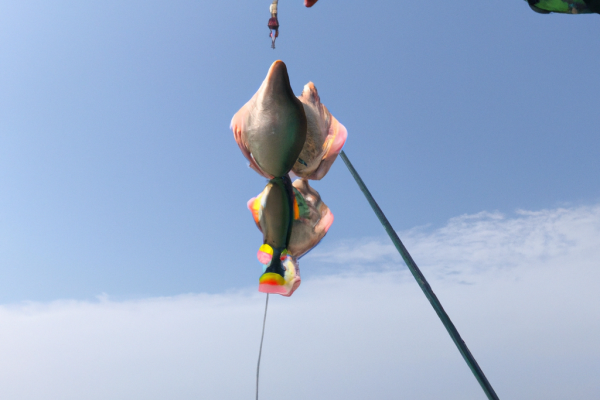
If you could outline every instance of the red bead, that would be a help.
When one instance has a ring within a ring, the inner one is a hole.
[[[277,18],[273,17],[271,17],[268,22],[268,25],[269,29],[273,30],[277,30],[279,28],[279,24]]]

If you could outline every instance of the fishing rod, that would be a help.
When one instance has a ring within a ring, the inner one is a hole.
[[[463,358],[475,376],[489,400],[499,400],[497,395],[454,325],[422,273],[403,244],[383,212],[376,202],[362,179],[353,166],[343,150],[339,154],[361,190],[398,251],[402,257],[415,279],[434,309],[457,347]]]

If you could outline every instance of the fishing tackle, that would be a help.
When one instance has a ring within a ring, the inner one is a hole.
[[[269,37],[271,38],[272,43],[271,48],[275,50],[275,41],[279,34],[279,23],[277,14],[278,6],[278,0],[274,0],[270,6],[270,12],[271,16],[268,22],[268,27],[270,31]],[[304,3],[305,7],[309,8],[313,6],[318,0],[305,0]]]
[[[271,48],[275,49],[275,41],[279,34],[278,30],[279,28],[279,24],[277,14],[278,0],[274,0],[270,6],[270,10],[271,16],[268,22],[268,27],[270,31],[269,35],[272,41],[272,45]]]

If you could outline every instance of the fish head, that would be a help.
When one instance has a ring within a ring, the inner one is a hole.
[[[307,129],[307,120],[301,101],[295,97],[290,84],[287,68],[283,61],[278,60],[272,64],[265,79],[256,93],[252,98],[234,117],[232,121],[232,130],[240,132],[239,137],[261,170],[274,177],[280,177],[286,175],[291,169],[296,161],[305,142]]]

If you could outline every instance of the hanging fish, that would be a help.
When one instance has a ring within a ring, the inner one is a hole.
[[[301,282],[299,267],[299,259],[317,245],[325,235],[333,222],[334,217],[330,210],[322,201],[319,193],[310,186],[306,179],[298,179],[292,184],[294,194],[292,207],[293,211],[293,216],[291,234],[287,248],[287,253],[283,255],[281,259],[285,272],[284,283],[281,287],[283,296],[290,296],[299,286]],[[248,201],[247,205],[259,230],[265,234],[263,226],[267,224],[262,221],[270,216],[267,203],[272,192],[272,185],[267,185],[263,192]],[[258,261],[264,265],[265,271],[273,256],[273,249],[267,244],[263,244],[257,254]]]
[[[287,256],[292,227],[294,194],[288,174],[300,154],[306,138],[307,126],[306,116],[301,102],[295,97],[290,85],[286,65],[281,61],[275,61],[270,68],[266,78],[255,95],[234,115],[231,124],[236,142],[254,170],[271,181],[267,184],[268,196],[264,196],[264,203],[260,225],[263,235],[263,243],[262,250],[267,250],[270,257],[264,271],[259,280],[259,291],[267,293],[290,294],[296,277],[291,267],[283,264],[289,261]]]
[[[261,206],[258,219],[259,228],[263,234],[263,242],[257,254],[259,260],[264,266],[263,273],[259,279],[259,292],[278,294],[289,296],[299,286],[300,280],[289,254],[289,245],[291,237],[294,214],[294,194],[289,176],[279,178],[273,178],[267,185],[264,191],[264,195],[259,202]]]
[[[527,0],[528,3],[531,9],[538,13],[544,14],[548,14],[552,12],[556,13],[579,14],[600,13],[600,0]]]
[[[305,143],[307,131],[307,120],[302,102],[295,96],[291,88],[286,66],[282,61],[278,60],[272,64],[264,81],[256,93],[233,117],[231,124],[235,139],[245,157],[249,160],[251,168],[268,179],[286,176],[294,165]]]
[[[259,291],[289,296],[300,284],[298,259],[319,243],[333,222],[333,216],[316,191],[309,186],[307,179],[320,179],[324,177],[344,145],[347,135],[345,127],[336,120],[322,103],[313,83],[306,84],[302,96],[295,97],[291,88],[286,66],[282,61],[275,61],[270,68],[266,78],[254,96],[234,115],[231,124],[235,139],[240,149],[249,162],[251,168],[269,181],[263,192],[248,204],[263,235],[263,243],[258,252],[258,258],[266,267],[259,281]],[[301,178],[292,184],[289,175],[290,171]]]
[[[291,171],[298,177],[314,180],[321,180],[326,174],[342,149],[347,138],[347,130],[329,111],[325,105],[321,103],[317,88],[310,82],[304,86],[302,94],[297,97],[302,106],[306,120],[306,135],[299,155],[291,167]],[[250,167],[268,179],[276,175],[266,173],[258,166],[250,149],[249,140],[246,136],[253,129],[249,127],[244,129],[243,125],[249,117],[258,115],[256,110],[262,106],[255,103],[261,89],[236,115],[232,121],[232,128],[237,127],[234,131],[234,136],[243,153],[250,163]],[[283,158],[292,155],[288,153],[284,153]],[[290,165],[286,163],[285,168]]]

